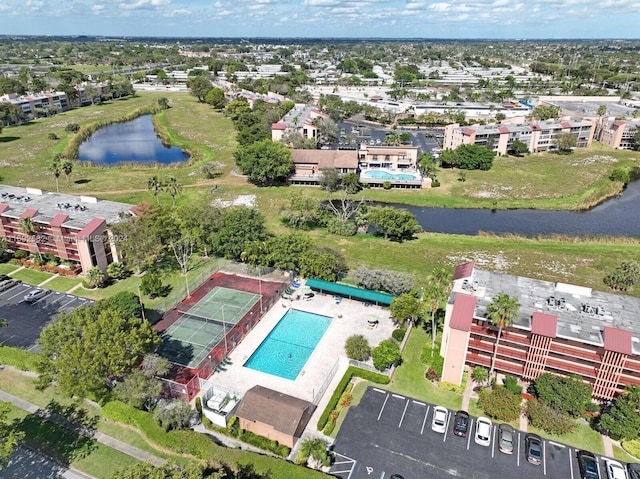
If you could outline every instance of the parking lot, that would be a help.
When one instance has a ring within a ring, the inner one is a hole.
[[[36,343],[41,331],[51,320],[54,316],[63,311],[68,311],[86,305],[92,304],[93,301],[67,294],[52,291],[42,298],[31,304],[24,301],[24,296],[39,288],[24,283],[20,283],[5,291],[0,292],[0,317],[7,320],[8,326],[0,328],[0,344],[8,346],[23,348],[31,351],[36,349]]]
[[[400,474],[404,479],[421,478],[441,478],[452,477],[482,479],[509,478],[528,479],[549,477],[554,478],[578,479],[580,475],[574,448],[546,440],[542,443],[542,464],[537,466],[527,462],[524,451],[524,433],[516,431],[514,439],[514,453],[510,455],[499,452],[496,442],[497,424],[493,425],[490,447],[480,446],[474,442],[475,418],[472,419],[467,437],[459,437],[452,434],[452,421],[455,411],[449,411],[445,434],[433,432],[431,428],[433,405],[369,386],[359,405],[350,409],[336,439],[334,449],[336,460],[331,469],[331,475],[345,479],[388,479],[393,474]],[[601,457],[598,457],[601,477],[606,477]]]

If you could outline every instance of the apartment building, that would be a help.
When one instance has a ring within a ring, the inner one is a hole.
[[[453,278],[453,289],[447,305],[440,353],[445,358],[441,380],[460,385],[465,365],[490,367],[496,346],[497,330],[486,318],[487,307],[498,293],[502,292],[517,298],[520,306],[517,320],[509,327],[503,329],[499,342],[494,366],[496,371],[516,376],[526,381],[532,381],[545,371],[561,375],[577,374],[592,386],[594,399],[610,400],[628,384],[640,385],[640,323],[638,319],[640,299],[596,291],[590,288],[509,275],[476,269],[473,261],[457,266]]]
[[[287,135],[297,133],[308,139],[318,139],[320,135],[318,126],[314,124],[316,119],[321,118],[329,118],[329,115],[322,112],[314,106],[305,104],[296,104],[293,109],[288,112],[279,122],[272,124],[272,141],[280,141]]]
[[[498,155],[503,155],[509,152],[514,141],[518,140],[524,143],[532,153],[548,151],[556,148],[556,142],[559,136],[564,133],[569,133],[576,137],[577,148],[585,148],[590,146],[593,140],[595,128],[595,123],[588,121],[577,121],[567,120],[563,121],[552,120],[511,125],[473,125],[464,127],[454,124],[446,126],[443,144],[444,149],[454,149],[463,144],[473,144],[488,147]]]
[[[70,107],[66,93],[62,92],[52,92],[48,93],[43,92],[27,95],[20,95],[11,93],[0,96],[0,102],[10,103],[17,106],[21,109],[22,113],[26,115],[37,116],[40,111],[53,108],[62,111],[67,111]]]
[[[119,260],[117,244],[119,240],[110,233],[109,226],[120,221],[124,217],[134,215],[134,206],[126,204],[89,197],[47,192],[33,188],[22,188],[0,185],[0,237],[4,238],[11,249],[24,251],[34,254],[52,254],[61,260],[70,262],[74,270],[79,267],[84,274],[95,265],[105,272],[108,264]],[[24,234],[20,225],[21,219],[29,217],[37,229],[36,234],[30,237]]]
[[[633,149],[636,145],[636,137],[637,133],[640,128],[640,120],[629,121],[621,120],[609,120],[611,121],[604,122],[599,132],[598,139],[601,143],[612,148],[621,149]]]

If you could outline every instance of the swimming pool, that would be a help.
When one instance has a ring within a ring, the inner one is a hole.
[[[245,363],[245,367],[287,379],[295,380],[331,323],[330,317],[302,311],[291,308],[282,318]]]
[[[404,173],[393,174],[387,171],[383,170],[372,170],[363,172],[363,178],[390,180],[420,180],[416,175]]]

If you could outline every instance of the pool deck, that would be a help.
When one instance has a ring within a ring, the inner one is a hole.
[[[365,306],[362,302],[344,298],[337,304],[333,295],[316,294],[311,300],[279,300],[229,356],[226,365],[208,379],[212,385],[219,385],[242,395],[257,384],[311,402],[325,381],[333,382],[318,403],[321,410],[347,366],[346,355],[344,347],[347,338],[352,335],[361,334],[367,339],[371,347],[375,347],[383,340],[389,338],[395,327],[390,317],[388,308],[377,306]],[[251,369],[243,367],[245,363],[283,316],[291,308],[332,317],[332,322],[296,379],[289,380]],[[378,325],[371,330],[368,325],[369,319],[378,319]],[[332,371],[336,375],[332,378],[327,378]]]

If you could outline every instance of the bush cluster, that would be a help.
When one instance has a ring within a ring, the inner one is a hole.
[[[365,267],[361,267],[354,271],[353,275],[358,285],[364,288],[372,290],[379,290],[386,291],[392,294],[397,295],[410,291],[414,287],[413,276],[403,273],[398,273],[387,270],[372,270]]]
[[[521,396],[513,393],[504,387],[498,387],[492,390],[481,390],[479,396],[478,405],[484,412],[487,416],[500,421],[509,422],[516,420],[521,415],[521,404],[522,400]]]
[[[574,429],[576,425],[571,417],[538,400],[533,399],[528,401],[525,410],[527,416],[531,425],[551,434],[561,435],[570,433]]]
[[[239,428],[239,420],[236,416],[232,421],[229,427],[232,436],[246,443],[254,446],[263,450],[271,452],[282,457],[287,457],[291,451],[289,447],[278,443],[278,441],[272,440],[245,430]]]

